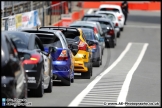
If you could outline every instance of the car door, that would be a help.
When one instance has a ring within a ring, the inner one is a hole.
[[[103,45],[101,41],[99,41],[99,40],[95,34],[94,35],[95,40],[97,40],[99,44],[100,56],[101,59]]]
[[[41,43],[38,37],[36,37],[35,40],[35,46],[34,44],[35,48],[35,49],[39,49],[42,50],[38,53],[40,53],[40,56],[41,54],[44,60],[44,64],[43,62],[44,68],[44,83],[47,84],[49,83],[50,77],[50,72],[52,72],[48,69],[50,69],[50,61],[48,57],[41,52],[44,51],[43,45]]]

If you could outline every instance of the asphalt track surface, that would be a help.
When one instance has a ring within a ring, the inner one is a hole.
[[[101,106],[108,105],[108,102],[118,102],[122,101],[133,102],[161,102],[161,88],[160,84],[161,80],[160,74],[160,50],[161,52],[160,46],[161,42],[160,31],[160,18],[161,20],[160,12],[133,11],[130,11],[128,18],[127,25],[125,25],[124,30],[121,34],[121,37],[117,39],[117,46],[114,48],[109,48],[104,50],[104,54],[102,58],[102,65],[98,68],[93,66],[93,76],[89,79],[81,79],[80,75],[75,75],[75,81],[70,86],[64,86],[59,82],[54,82],[53,90],[52,93],[44,93],[44,97],[40,98],[29,96],[28,98],[28,102],[32,102],[32,106],[51,106],[55,107],[60,106]],[[126,94],[122,91],[126,89],[123,89],[123,83],[127,86],[127,92]],[[95,81],[98,80],[98,83],[94,83],[93,87],[90,87],[90,83]],[[124,54],[120,61],[115,61],[123,54]],[[129,80],[125,81],[128,75],[128,72],[131,76],[131,79],[129,76]],[[81,98],[77,97],[80,93]],[[108,69],[106,68],[112,67],[112,69]],[[118,64],[115,65],[114,61]],[[134,67],[137,63],[136,68]],[[130,47],[127,49],[128,45]],[[84,94],[83,89],[85,92]],[[104,75],[102,73],[103,71]]]

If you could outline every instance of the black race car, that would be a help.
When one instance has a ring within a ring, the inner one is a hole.
[[[44,93],[44,89],[48,92],[52,92],[52,70],[52,61],[48,53],[44,52],[44,48],[41,41],[40,40],[36,35],[23,32],[17,31],[5,31],[5,33],[9,35],[10,39],[11,38],[18,49],[18,53],[20,58],[23,59],[23,63],[26,74],[27,72],[28,78],[28,88],[31,93],[31,94],[35,95],[39,97],[42,97]]]

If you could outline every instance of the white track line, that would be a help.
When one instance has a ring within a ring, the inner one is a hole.
[[[141,52],[137,60],[131,69],[128,73],[124,82],[122,88],[118,97],[117,103],[121,102],[125,103],[129,88],[129,87],[133,74],[137,68],[141,61],[144,55],[148,45],[148,43],[145,43]],[[125,106],[125,104],[121,105],[116,105],[119,106]]]
[[[129,24],[131,25],[126,25],[123,27],[128,27],[128,28],[132,27],[137,28],[156,28],[160,29],[160,25],[155,26],[157,25],[144,25],[146,26],[142,25],[133,25]]]
[[[68,106],[78,106],[80,103],[84,98],[91,90],[95,85],[103,76],[109,72],[110,72],[110,70],[114,68],[118,63],[118,62],[122,61],[121,60],[124,56],[129,50],[132,44],[133,43],[128,43],[128,44],[125,49],[113,64],[110,66],[104,71],[93,80],[81,93],[77,95],[74,99]]]

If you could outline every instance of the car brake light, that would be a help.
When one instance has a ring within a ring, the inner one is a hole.
[[[96,44],[93,45],[89,47],[92,49],[96,49]]]
[[[121,21],[122,15],[120,15],[119,17],[118,15],[118,20]]]
[[[118,27],[118,23],[116,23],[115,26]]]
[[[59,61],[63,61],[68,60],[68,57],[67,50],[62,50],[62,51],[58,58],[56,59]]]
[[[87,44],[85,42],[81,41],[80,40],[78,47],[79,50],[85,50],[86,52],[87,48]]]
[[[98,33],[98,31],[96,27],[94,27],[94,32],[97,33]]]
[[[108,35],[109,35],[113,36],[114,34],[114,30],[110,30],[109,32],[108,30]]]
[[[30,58],[31,59],[27,59],[23,61],[23,64],[37,64],[39,61],[41,57],[39,54],[32,54]]]

